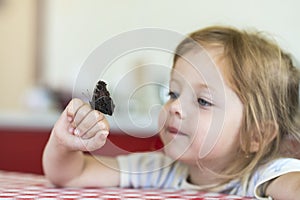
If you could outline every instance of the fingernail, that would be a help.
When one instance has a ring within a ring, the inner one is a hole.
[[[74,130],[73,126],[72,128],[71,126],[68,131],[73,134]]]
[[[80,130],[79,129],[75,129],[74,132],[74,134],[78,136],[80,134]]]
[[[107,138],[108,134],[109,133],[101,133],[101,139],[104,140]]]
[[[72,122],[73,118],[71,117],[67,117],[67,120],[70,122]]]

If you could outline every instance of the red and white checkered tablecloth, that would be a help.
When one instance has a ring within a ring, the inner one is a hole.
[[[186,190],[172,190],[150,189],[134,189],[112,188],[55,188],[46,180],[44,176],[39,175],[15,172],[0,171],[0,199],[3,200],[21,199],[28,200],[34,199],[51,200],[57,199],[70,200],[80,199],[91,200],[119,200],[123,199],[134,200],[164,200],[168,199],[187,200],[214,200],[221,199],[225,200],[229,199],[234,200],[248,200],[253,198],[241,197],[215,193],[209,193]]]

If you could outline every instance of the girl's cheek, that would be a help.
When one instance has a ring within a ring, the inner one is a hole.
[[[167,112],[168,114],[167,109],[167,105],[165,104],[160,111],[158,119],[158,131],[160,132],[163,128],[166,122],[167,118]]]

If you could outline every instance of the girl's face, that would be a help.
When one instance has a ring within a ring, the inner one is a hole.
[[[164,106],[159,116],[160,135],[164,145],[164,149],[165,153],[174,159],[178,159],[190,164],[196,164],[200,159],[206,166],[211,165],[225,164],[234,159],[240,144],[239,135],[239,128],[241,123],[243,111],[243,106],[236,94],[226,85],[221,71],[226,69],[223,62],[217,58],[216,52],[211,49],[210,55],[214,56],[214,61],[203,51],[198,53],[192,52],[185,54],[183,58],[179,57],[176,62],[171,75],[169,93],[170,99]]]

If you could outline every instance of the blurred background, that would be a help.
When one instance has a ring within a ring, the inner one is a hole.
[[[0,126],[52,126],[62,108],[74,93],[74,85],[83,64],[91,52],[104,42],[119,34],[136,29],[148,27],[153,27],[172,30],[182,34],[185,34],[208,25],[229,25],[246,28],[255,28],[272,34],[282,47],[291,52],[295,58],[300,59],[300,26],[299,22],[300,16],[300,2],[296,0],[288,0],[284,1],[276,0],[230,0],[226,1],[216,0],[205,1],[201,0],[154,0],[150,1],[142,0],[53,0],[0,0],[0,89],[1,93],[0,104]],[[163,63],[167,66],[171,56],[159,57],[159,53],[143,52],[114,63],[114,67],[105,77],[110,89],[114,88],[120,79],[121,75],[126,73],[138,65],[142,65],[153,60],[157,63]],[[149,89],[142,93],[135,99],[137,107],[144,112],[148,109],[137,105],[143,105],[152,99],[148,104],[158,103],[161,101],[153,99],[158,95]],[[128,80],[139,79],[148,76],[146,70],[135,70]],[[167,83],[168,73],[162,73],[158,71],[152,74],[150,78],[159,77],[162,84]],[[93,88],[86,88],[87,91],[75,91],[90,96]],[[114,96],[122,92],[114,92]],[[137,84],[137,82],[127,84]]]
[[[296,0],[208,0],[69,0],[0,0],[0,170],[7,170],[43,173],[41,162],[43,149],[48,139],[51,130],[61,111],[72,96],[80,96],[87,101],[90,99],[96,81],[103,78],[108,84],[108,88],[111,92],[116,105],[116,110],[111,120],[111,133],[106,144],[99,153],[110,155],[139,151],[146,151],[159,149],[163,146],[159,141],[156,128],[157,114],[166,96],[164,92],[167,86],[172,57],[170,53],[162,51],[140,50],[123,55],[112,61],[103,76],[98,76],[97,71],[83,70],[88,73],[81,73],[90,55],[100,46],[114,37],[129,31],[152,27],[160,29],[170,30],[183,35],[209,25],[228,25],[243,28],[255,28],[273,36],[283,48],[289,51],[294,56],[296,63],[300,58],[300,11],[300,1]],[[107,57],[99,55],[100,60]],[[147,84],[152,80],[155,84]]]

